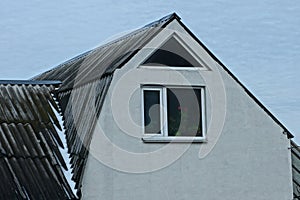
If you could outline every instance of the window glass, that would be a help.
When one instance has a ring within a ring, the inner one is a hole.
[[[148,134],[160,134],[161,132],[161,128],[160,124],[161,120],[160,111],[160,91],[156,90],[144,90],[144,119],[145,133]]]
[[[168,129],[168,136],[193,136],[202,137],[202,131],[201,108],[201,89],[181,88],[167,88],[167,107]]]
[[[154,66],[163,66],[182,67],[199,67],[201,66],[193,57],[176,39],[172,37],[162,46],[153,53],[143,64],[143,65]]]

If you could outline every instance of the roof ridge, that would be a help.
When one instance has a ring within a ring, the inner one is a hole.
[[[169,21],[175,19],[181,20],[181,18],[174,12],[161,18],[160,19],[150,23],[144,26],[145,27],[154,27],[164,22]]]
[[[176,18],[180,20],[180,17],[175,13],[173,13],[166,16],[165,16],[160,19],[150,23],[149,24],[142,27],[134,30],[131,32],[117,38],[116,39],[102,45],[93,49],[92,51],[97,50],[116,43],[126,39],[139,33],[149,29],[152,28],[154,28],[159,25],[165,22],[172,20]]]

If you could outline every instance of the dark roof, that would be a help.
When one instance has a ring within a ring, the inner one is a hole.
[[[3,85],[60,85],[61,83],[61,81],[53,80],[41,80],[43,81],[35,80],[0,80],[0,84]]]
[[[0,81],[0,175],[1,179],[0,190],[0,199],[71,199],[75,197],[63,173],[63,169],[67,169],[65,162],[58,148],[63,146],[62,142],[55,128],[61,129],[59,122],[53,110],[60,111],[53,97],[57,88],[59,87],[59,82],[47,81]]]
[[[115,70],[121,67],[126,63],[157,34],[173,20],[177,20],[183,27],[212,57],[215,61],[221,65],[224,69],[246,92],[267,114],[285,130],[284,132],[289,138],[293,136],[256,98],[208,49],[180,20],[180,18],[174,13],[156,21],[151,23],[135,31],[106,44],[92,50],[86,52],[40,75],[34,77],[34,80],[60,80],[62,83],[58,91],[58,97],[62,110],[64,118],[64,124],[66,131],[68,150],[71,155],[71,165],[73,169],[73,178],[80,196],[81,180],[83,175],[85,164],[87,160],[89,147],[91,141],[92,135],[96,121],[100,113],[102,105],[109,87]]]
[[[173,20],[179,18],[176,14],[172,14],[145,26],[135,31],[109,43],[84,53],[62,64],[57,67],[34,78],[36,80],[60,80],[62,84],[58,92],[58,99],[60,102],[64,116],[64,125],[66,130],[68,150],[71,155],[71,165],[73,169],[73,179],[76,183],[76,187],[80,196],[81,180],[85,164],[88,154],[88,150],[97,117],[98,118],[106,92],[111,82],[114,71],[122,66],[131,58],[146,44],[169,23]]]
[[[295,199],[296,199],[300,198],[300,149],[299,149],[300,147],[296,145],[297,144],[292,141],[291,142],[291,148],[290,146],[291,152],[292,167],[292,171],[293,189],[293,194]]]

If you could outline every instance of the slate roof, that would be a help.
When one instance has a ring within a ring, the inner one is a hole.
[[[40,75],[34,77],[34,80],[60,80],[62,83],[58,91],[58,100],[61,106],[64,122],[64,126],[66,130],[67,144],[71,159],[71,165],[73,174],[72,178],[75,182],[78,190],[78,196],[80,196],[81,183],[92,135],[96,121],[100,113],[102,105],[111,82],[115,70],[121,67],[127,62],[146,44],[165,27],[174,20],[177,20],[182,26],[211,56],[215,61],[221,65],[224,69],[245,91],[267,114],[283,128],[285,134],[287,134],[288,138],[294,137],[280,122],[277,118],[273,116],[241,82],[218,60],[196,36],[180,21],[180,18],[174,13],[156,21],[151,23],[135,31],[106,44],[82,54]]]
[[[1,182],[0,187],[0,199],[73,199],[75,197],[62,171],[67,169],[66,164],[58,148],[63,146],[62,142],[55,128],[61,129],[57,118],[53,110],[59,111],[60,110],[53,96],[60,83],[56,81],[0,81],[0,177]]]

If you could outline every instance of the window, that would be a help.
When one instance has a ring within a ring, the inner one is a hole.
[[[142,91],[143,121],[144,141],[178,141],[204,141],[205,137],[204,108],[204,87],[177,87],[147,86],[143,86]]]

